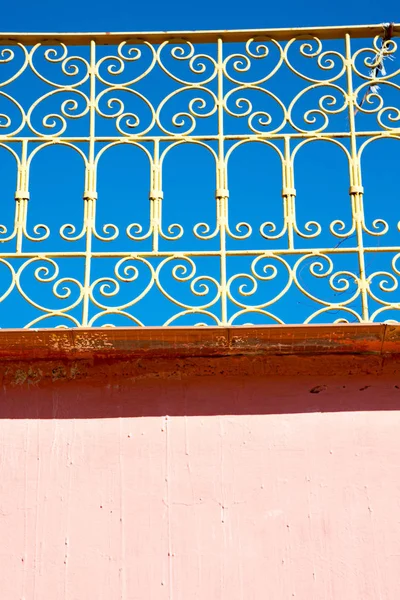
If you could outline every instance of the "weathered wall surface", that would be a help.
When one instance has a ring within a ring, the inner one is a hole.
[[[273,377],[260,375],[232,377],[222,375],[156,378],[86,381],[61,379],[55,368],[52,383],[41,384],[40,377],[14,372],[13,383],[4,383],[0,409],[0,600],[229,600],[377,600],[393,600],[400,597],[400,379],[393,376],[323,376]]]

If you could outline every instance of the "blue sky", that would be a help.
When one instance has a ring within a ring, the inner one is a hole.
[[[229,29],[291,27],[327,25],[368,24],[400,20],[400,7],[397,0],[388,0],[381,2],[374,0],[335,0],[331,2],[324,2],[320,0],[298,1],[289,0],[285,2],[258,0],[247,2],[234,0],[190,2],[183,0],[170,2],[159,0],[140,2],[121,0],[106,1],[102,0],[60,0],[56,2],[49,0],[21,0],[13,3],[8,2],[2,7],[1,30],[18,32],[31,31],[146,31],[212,29]]]
[[[400,20],[400,11],[395,2],[301,2],[215,2],[207,0],[199,4],[154,2],[143,3],[111,2],[50,2],[22,0],[4,8],[1,23],[2,32],[117,31],[157,31],[176,30],[277,28],[377,23]],[[73,243],[60,240],[58,233],[61,225],[72,222],[78,232],[82,226],[84,170],[77,152],[60,145],[42,150],[32,162],[27,230],[32,234],[37,223],[46,223],[52,234],[45,242],[24,241],[24,252],[84,251],[84,238]],[[323,226],[323,233],[315,239],[296,238],[297,248],[355,246],[354,234],[345,239],[329,235],[329,223],[341,218],[347,229],[351,220],[347,159],[337,145],[325,142],[313,142],[303,147],[296,158],[295,175],[297,220],[301,231],[307,231],[307,222],[316,220]],[[283,248],[286,240],[267,241],[257,233],[262,222],[274,221],[279,231],[283,223],[281,164],[275,149],[253,143],[234,150],[228,168],[230,196],[229,209],[231,231],[241,221],[250,222],[257,234],[244,241],[229,239],[228,250]],[[192,144],[178,147],[166,157],[163,169],[163,226],[178,222],[185,226],[185,236],[178,242],[161,241],[160,250],[171,252],[189,250],[218,250],[218,239],[200,242],[190,233],[195,223],[206,222],[215,228],[215,166],[210,152]],[[125,144],[106,151],[99,164],[97,214],[98,232],[107,223],[115,223],[123,233],[129,223],[140,222],[147,229],[149,206],[149,170],[144,151]],[[371,143],[363,156],[363,178],[367,227],[375,233],[381,225],[373,219],[385,218],[391,226],[387,236],[364,235],[366,246],[400,246],[397,208],[400,198],[397,179],[400,143],[392,139]],[[53,288],[60,277],[82,279],[83,261],[82,257],[60,261],[60,275],[52,279],[53,270],[38,272],[44,280],[41,284],[34,281],[35,262],[25,270],[19,284],[35,302],[48,308],[59,309],[77,293],[70,284]],[[232,282],[231,293],[239,299],[242,284],[249,305],[261,304],[284,288],[288,272],[278,260],[268,265],[260,261],[257,266],[259,278],[257,291],[247,276]],[[328,284],[328,262],[323,262],[310,273],[310,264],[302,264],[297,272],[302,287],[332,303],[350,298],[355,289],[350,275],[348,290],[339,277],[334,291]],[[120,289],[106,281],[104,305],[121,306],[147,288],[150,272],[144,262],[127,265],[128,269],[119,281]],[[172,262],[159,277],[163,287],[183,304],[198,305],[208,299],[217,318],[221,317],[219,302],[211,304],[215,290],[211,282],[205,296],[192,295],[189,262],[177,273],[182,279],[177,283],[171,279]],[[160,325],[183,308],[164,300],[154,285],[142,301],[129,308],[130,314],[147,325]],[[0,223],[13,228],[16,169],[10,152],[0,147]],[[301,322],[320,307],[294,287],[270,310],[285,322]],[[22,326],[42,313],[28,305],[16,288],[0,306],[0,327]],[[4,89],[19,99],[25,107],[50,89],[27,70],[21,78]],[[307,79],[296,78],[282,68],[266,85],[287,103],[308,84]],[[137,88],[156,105],[177,86],[155,70]],[[119,238],[113,243],[94,240],[94,251],[131,252],[151,250],[150,240],[139,242]],[[372,291],[390,302],[400,302],[397,275],[375,275]],[[370,253],[366,265],[367,273],[392,272],[393,253]],[[115,258],[92,261],[92,279],[115,276]],[[196,274],[219,278],[219,266],[218,259],[198,259]],[[251,273],[251,258],[233,256],[228,266],[228,278],[238,272]],[[247,120],[224,114],[225,133],[247,133]],[[308,68],[310,77],[322,76],[313,59],[299,58],[293,45],[293,64],[301,71]],[[357,256],[336,255],[334,269],[358,273]],[[267,104],[269,96],[254,94],[254,110],[268,110],[274,119],[280,119],[279,107]],[[348,118],[346,110],[330,116],[328,131],[348,131]],[[48,64],[37,51],[36,66],[51,80],[60,76],[59,64]],[[376,115],[358,113],[356,127],[364,131],[376,130]],[[97,135],[115,135],[115,119],[96,118]],[[70,135],[87,135],[88,116],[68,122]],[[40,119],[61,107],[55,95],[32,122],[40,129]],[[198,121],[198,134],[215,132],[216,114]],[[0,259],[0,299],[10,282],[10,270]],[[300,102],[294,116],[299,119],[319,101],[311,97]],[[395,87],[383,86],[387,105],[400,106]],[[277,321],[264,314],[238,317],[237,323]],[[128,318],[108,316],[95,324],[132,325]],[[251,65],[255,80],[265,74],[266,62],[261,60]],[[357,321],[355,315],[330,312],[317,318],[328,322],[342,316]],[[0,112],[19,118],[0,93]],[[163,118],[186,109],[173,99]],[[172,69],[181,68],[182,78],[187,64],[166,58],[166,64]],[[343,52],[342,41],[326,42],[324,48]],[[80,302],[69,312],[79,322],[83,313]],[[12,65],[0,63],[0,78],[11,73]],[[143,123],[146,119],[145,109],[133,105],[126,110],[138,111]],[[225,45],[225,53],[243,52],[243,47]],[[116,48],[98,48],[98,60],[104,52],[116,55]],[[399,69],[399,58],[387,63],[392,72]],[[215,47],[196,47],[197,52],[215,53]],[[51,327],[60,323],[59,317],[40,323]],[[187,325],[198,321],[185,317],[174,324]],[[228,317],[239,311],[240,305],[230,304]],[[195,290],[203,292],[205,280],[195,283]],[[0,246],[0,250],[9,251],[15,240]],[[371,295],[371,313],[380,306]],[[336,82],[346,89],[345,74]],[[101,309],[92,304],[89,318]],[[225,92],[235,86],[225,78]],[[358,40],[353,40],[352,52],[361,47]],[[214,325],[213,318],[204,316],[200,320]],[[353,307],[361,315],[359,296]],[[62,296],[67,287],[72,288],[70,297]],[[87,47],[76,50],[87,58]],[[133,268],[138,268],[138,278],[132,280]],[[88,81],[79,88],[87,95]],[[283,152],[283,142],[278,140],[275,146]],[[293,267],[294,257],[288,257],[288,267]],[[216,79],[208,85],[215,93]],[[29,142],[29,152],[34,150],[36,142]],[[105,87],[97,80],[97,93]],[[103,142],[97,143],[96,152],[101,151]],[[78,148],[87,154],[84,142]],[[95,291],[99,300],[100,281]],[[72,83],[67,77],[58,83]],[[16,258],[12,268],[21,266]]]

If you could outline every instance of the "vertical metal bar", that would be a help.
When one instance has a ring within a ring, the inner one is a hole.
[[[96,43],[92,40],[90,43],[90,87],[89,110],[89,151],[85,177],[86,177],[84,200],[85,254],[82,319],[82,326],[87,326],[89,319],[90,288],[91,272],[92,248],[92,241],[95,213],[96,192],[95,161],[95,127],[96,75]]]
[[[284,203],[284,216],[286,224],[288,237],[288,249],[293,250],[294,248],[294,233],[295,211],[295,197],[294,180],[292,159],[290,155],[290,137],[285,135],[284,142],[284,167],[283,171],[284,175],[283,188],[282,192]]]
[[[226,325],[228,321],[227,308],[227,280],[226,257],[226,234],[228,218],[228,200],[227,179],[224,148],[224,102],[223,79],[223,42],[221,38],[218,38],[217,55],[218,83],[217,99],[218,105],[218,147],[217,184],[216,198],[217,206],[217,221],[220,237],[220,279],[221,301],[221,325]]]
[[[18,170],[18,175],[17,188],[15,196],[16,203],[15,214],[16,242],[16,252],[21,254],[22,250],[23,236],[26,228],[27,214],[27,209],[29,197],[27,169],[27,147],[28,141],[23,139],[22,144],[21,161]]]
[[[351,42],[350,34],[346,34],[345,39],[346,63],[348,106],[350,133],[350,148],[351,154],[350,177],[350,193],[352,197],[352,205],[353,217],[356,228],[357,243],[359,270],[359,284],[362,307],[362,321],[369,321],[368,298],[368,281],[366,275],[363,236],[364,211],[363,204],[363,189],[361,185],[361,176],[359,160],[357,152],[356,126],[355,123],[355,106],[356,100],[353,88]]]
[[[154,139],[154,162],[151,167],[152,171],[151,180],[152,178],[151,184],[152,188],[150,194],[150,224],[152,231],[152,248],[154,252],[158,252],[159,246],[159,235],[161,220],[161,201],[162,197],[161,186],[161,177],[159,159],[159,139]]]

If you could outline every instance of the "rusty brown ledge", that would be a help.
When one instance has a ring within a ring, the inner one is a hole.
[[[361,376],[363,381],[370,376],[389,377],[395,389],[400,389],[400,326],[388,324],[343,324],[339,325],[323,325],[189,328],[181,327],[159,328],[55,329],[29,330],[0,330],[0,389],[7,396],[9,390],[23,390],[63,384],[105,389],[126,385],[131,386],[142,380],[185,379],[195,377],[275,377],[282,378],[303,376],[313,379],[320,377],[342,378],[346,376]]]
[[[308,325],[212,327],[124,328],[52,329],[28,330],[20,329],[0,330],[0,361],[64,360],[95,359],[123,359],[156,357],[160,358],[250,356],[283,356],[354,355],[395,356],[400,353],[400,326],[389,324],[331,324],[327,325]]]

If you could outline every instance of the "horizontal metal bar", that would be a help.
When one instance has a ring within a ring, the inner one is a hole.
[[[232,250],[225,250],[226,256],[257,256],[304,255],[315,256],[319,254],[347,254],[356,253],[360,250],[356,247],[346,248],[343,247],[331,248],[323,248],[290,249]],[[171,257],[182,258],[190,256],[196,257],[221,257],[221,251],[211,251],[203,250],[201,251],[153,251],[131,252],[127,251],[105,252],[91,252],[89,257],[96,258],[120,258],[124,257],[129,258],[162,258]],[[5,259],[10,258],[18,259],[33,258],[43,259],[50,258],[83,258],[87,257],[87,253],[83,251],[72,252],[44,252],[38,253],[32,252],[14,253],[0,253],[0,257]],[[378,246],[376,247],[365,247],[363,252],[370,253],[400,253],[400,247],[386,247]]]
[[[252,134],[224,134],[225,141],[245,140],[258,141],[276,139],[276,140],[293,139],[312,139],[316,141],[325,139],[350,138],[352,134],[349,132],[324,132],[320,133],[310,132],[303,132],[299,133],[269,133],[250,135]],[[152,136],[147,134],[144,136],[115,137],[111,136],[96,136],[95,142],[115,142],[128,145],[131,142],[151,143],[156,142],[176,142],[189,143],[195,141],[219,141],[219,135],[199,135],[181,136],[177,135],[165,136]],[[58,138],[46,138],[43,136],[15,137],[0,136],[0,143],[16,144],[24,141],[35,143],[61,145],[65,142],[76,143],[90,142],[88,137],[70,136],[62,136]],[[371,131],[356,131],[357,137],[375,137],[385,139],[389,137],[400,138],[400,131],[397,127],[389,130]]]
[[[157,44],[165,41],[185,38],[197,43],[212,43],[220,39],[226,42],[242,42],[254,37],[270,37],[276,40],[285,41],[297,36],[316,36],[322,39],[339,39],[348,34],[355,38],[364,38],[377,36],[382,34],[383,30],[382,24],[369,25],[335,26],[266,29],[220,30],[181,31],[161,32],[103,32],[59,33],[53,32],[34,33],[4,32],[0,33],[0,44],[9,43],[20,43],[30,45],[41,43],[49,44],[57,40],[69,45],[87,45],[91,40],[101,45],[111,45],[118,44],[129,39],[134,39]],[[400,24],[396,23],[393,27],[394,36],[400,34]]]

